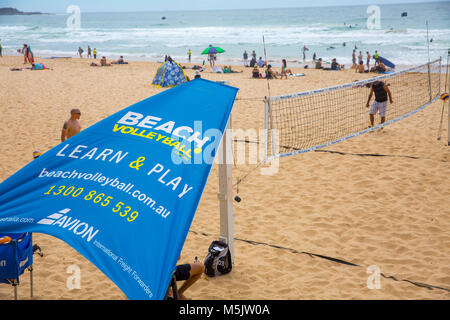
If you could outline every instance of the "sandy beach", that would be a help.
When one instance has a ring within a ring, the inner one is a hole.
[[[323,299],[450,299],[450,167],[450,149],[447,145],[447,110],[445,115],[441,141],[436,140],[443,101],[438,100],[417,114],[389,126],[385,130],[363,135],[323,149],[345,153],[313,152],[279,159],[279,172],[273,175],[262,175],[254,162],[233,165],[233,182],[249,174],[239,185],[240,203],[234,202],[235,262],[231,274],[216,278],[203,277],[184,294],[194,300],[261,299],[288,300]],[[53,70],[10,72],[11,67],[23,67],[23,56],[5,56],[0,59],[0,138],[0,181],[4,180],[31,161],[34,149],[44,152],[60,143],[61,126],[72,108],[82,109],[81,124],[84,129],[126,107],[164,90],[150,85],[159,63],[132,61],[127,65],[97,68],[88,66],[92,60],[75,58],[67,59],[35,59]],[[44,234],[34,234],[34,242],[42,248],[45,257],[34,256],[34,300],[70,299],[127,299],[117,286],[75,250],[60,240]],[[251,79],[251,68],[232,66],[243,73],[213,74],[209,68],[200,75],[205,79],[226,81],[240,90],[232,112],[232,129],[264,129],[264,97],[268,95],[266,80]],[[210,242],[219,237],[218,166],[214,165],[181,254],[182,262],[205,259]],[[357,74],[352,70],[332,72],[304,68],[291,62],[288,66],[295,73],[305,73],[305,77],[294,77],[269,82],[272,96],[320,88],[369,78],[375,74]],[[67,285],[67,267],[77,265],[81,270],[81,289],[68,290]],[[383,275],[380,289],[368,289],[369,266],[377,266]],[[19,299],[29,299],[30,280],[27,272],[20,278]],[[0,288],[0,300],[14,299],[12,287],[4,284]],[[318,255],[341,259],[355,265],[348,265],[322,258]],[[388,157],[357,156],[362,153],[393,155]],[[187,69],[186,74],[193,80],[195,70]]]

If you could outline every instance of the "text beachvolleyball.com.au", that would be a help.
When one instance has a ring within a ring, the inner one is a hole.
[[[95,182],[99,184],[103,187],[108,186],[121,191],[129,195],[148,206],[151,208],[157,207],[156,201],[153,198],[137,189],[133,189],[135,185],[129,182],[125,182],[121,181],[117,178],[113,178],[105,176],[99,172],[94,173],[80,172],[76,170],[68,171],[48,171],[45,167],[38,176],[38,178],[55,178],[73,180],[82,180]]]

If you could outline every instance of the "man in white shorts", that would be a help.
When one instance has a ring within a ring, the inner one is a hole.
[[[385,122],[385,116],[388,103],[388,98],[389,96],[389,101],[392,105],[393,102],[390,90],[384,82],[380,81],[376,81],[372,83],[367,103],[366,107],[369,108],[370,100],[375,92],[375,101],[373,102],[369,112],[370,118],[371,127],[375,126],[374,125],[374,117],[377,112],[379,112],[381,120],[381,124]]]

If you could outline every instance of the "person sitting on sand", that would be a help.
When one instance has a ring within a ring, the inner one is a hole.
[[[375,100],[372,105],[369,112],[371,127],[375,126],[374,125],[374,115],[379,112],[381,120],[381,124],[385,122],[385,115],[388,104],[388,98],[389,96],[389,101],[392,105],[393,101],[392,96],[390,91],[388,87],[384,82],[380,81],[376,81],[371,84],[371,87],[366,107],[369,108],[371,98],[375,92]]]
[[[281,75],[281,79],[282,79],[284,75],[285,76],[287,80],[287,74],[291,75],[293,74],[291,70],[292,69],[287,69],[287,64],[285,59],[282,59]]]
[[[344,68],[344,65],[340,65],[336,60],[336,58],[334,58],[333,60],[332,58],[331,68],[323,68],[323,70],[340,70]]]
[[[106,58],[104,55],[100,61],[100,65],[103,66],[111,66],[111,64],[108,64],[106,60]]]
[[[253,68],[252,73],[252,78],[254,78],[258,79],[262,78],[262,74],[261,76],[259,69],[257,65],[256,64]]]
[[[322,63],[322,58],[320,58],[316,61],[315,65],[315,69],[321,69],[323,68]]]
[[[344,68],[344,65],[339,64],[336,59],[335,57],[332,61],[331,65],[331,69],[334,70],[340,70]]]
[[[191,300],[185,296],[184,297],[184,292],[196,282],[200,279],[205,269],[204,264],[196,260],[194,263],[182,264],[176,266],[175,277],[176,281],[185,281],[181,287],[178,290],[179,300]],[[169,290],[169,294],[170,296],[174,293]]]
[[[123,58],[123,56],[119,56],[121,57],[117,60],[110,63],[113,64],[128,64],[128,62],[125,62]]]
[[[269,64],[267,67],[265,78],[268,79],[278,79],[276,73],[272,70],[272,66]]]
[[[240,73],[244,72],[242,70],[240,71],[236,71],[232,70],[232,66],[230,65],[228,66],[224,66],[224,70],[223,68],[224,73]]]
[[[363,73],[365,72],[364,65],[363,61],[359,61],[359,65],[356,67],[355,72],[356,73]]]
[[[61,133],[61,142],[63,142],[69,138],[75,135],[81,131],[81,125],[79,121],[79,120],[81,116],[81,111],[78,109],[72,109],[70,113],[71,113],[71,117],[67,120],[64,123]]]
[[[262,61],[262,57],[260,57],[257,63],[258,67],[262,68],[263,66],[264,68],[265,63],[263,59]]]
[[[201,78],[201,76],[199,72],[200,71],[195,71],[194,79],[196,79]]]
[[[375,66],[370,69],[371,72],[375,72],[382,73],[387,71],[388,70],[386,66],[384,65],[382,61],[378,60],[378,62],[376,62]]]

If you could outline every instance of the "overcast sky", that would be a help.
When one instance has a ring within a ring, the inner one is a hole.
[[[23,11],[38,11],[52,13],[64,13],[69,5],[77,5],[85,12],[101,12],[124,11],[163,11],[172,10],[176,11],[183,10],[240,9],[269,8],[299,7],[316,6],[362,5],[375,5],[399,3],[407,3],[436,2],[427,0],[323,0],[244,0],[225,0],[221,1],[215,0],[122,0],[37,0],[0,0],[0,7],[13,7]]]

